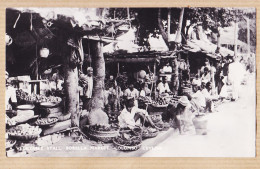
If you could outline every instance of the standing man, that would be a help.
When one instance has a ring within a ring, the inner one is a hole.
[[[81,99],[82,97],[83,105],[83,109],[85,109],[89,111],[90,110],[89,106],[89,102],[92,97],[93,83],[93,69],[92,67],[88,67],[87,70],[87,75],[81,74],[79,78],[80,83],[82,88],[81,87],[80,93]]]
[[[133,83],[130,83],[128,87],[125,91],[124,93],[124,97],[126,100],[133,99],[134,101],[135,106],[138,107],[138,102],[137,100],[139,96],[139,91],[135,88],[134,87]]]
[[[234,60],[234,62],[229,65],[229,70],[228,79],[231,81],[232,85],[232,99],[230,100],[235,101],[239,98],[240,86],[245,73],[245,69],[243,65],[239,62],[239,58],[237,57],[235,57]]]

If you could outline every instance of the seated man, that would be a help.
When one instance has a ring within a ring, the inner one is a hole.
[[[204,110],[206,106],[206,101],[205,97],[202,93],[199,86],[195,84],[194,84],[192,88],[193,89],[193,93],[191,97],[192,97],[191,101],[191,105],[193,106],[196,111],[200,112],[204,112]]]
[[[213,100],[214,100],[218,99],[211,94],[212,85],[211,87],[211,82],[209,82],[205,85],[207,86],[202,90],[202,94],[205,96],[206,102],[206,111],[208,110],[211,114],[214,110],[214,105]]]
[[[126,100],[125,108],[123,109],[121,113],[118,117],[119,125],[121,128],[125,128],[127,127],[131,129],[136,128],[134,127],[139,126],[143,124],[144,124],[145,121],[147,121],[149,122],[151,126],[156,127],[149,116],[147,111],[142,109],[137,108],[134,104],[134,100],[132,99],[128,99],[130,100]]]
[[[167,77],[165,76],[162,77],[162,82],[159,83],[157,89],[159,91],[159,95],[164,94],[162,93],[167,93],[171,92],[167,81]]]

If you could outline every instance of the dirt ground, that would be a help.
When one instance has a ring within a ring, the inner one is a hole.
[[[214,157],[255,157],[255,142],[256,116],[255,112],[256,102],[255,79],[255,74],[249,74],[248,77],[247,84],[241,86],[242,88],[239,99],[235,102],[228,102],[221,104],[218,108],[218,112],[212,113],[208,115],[208,131],[207,135],[175,135],[167,139],[158,145],[157,146],[161,148],[159,151],[155,149],[148,152],[143,155],[145,157]]]

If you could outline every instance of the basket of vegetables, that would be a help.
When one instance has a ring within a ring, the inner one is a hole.
[[[95,124],[97,125],[93,125],[89,127],[89,133],[88,131],[89,136],[96,140],[98,140],[106,143],[111,142],[112,142],[113,138],[118,136],[119,134],[119,130],[118,126],[114,125],[103,125]]]
[[[149,127],[143,129],[142,137],[143,139],[156,137],[158,134],[159,133],[157,129]]]
[[[23,124],[13,127],[7,131],[8,134],[10,138],[23,141],[27,141],[32,140],[38,138],[41,132],[42,132],[42,128],[41,130],[38,126],[30,126],[30,125],[26,123],[27,124]]]
[[[123,133],[121,134],[117,137],[114,139],[113,140],[114,145],[118,150],[123,151],[134,151],[138,150],[141,146],[142,140],[143,139],[139,136],[132,135],[128,133]]]
[[[37,119],[37,121],[35,123],[36,125],[44,127],[49,126],[49,127],[55,125],[58,121],[58,117],[50,117],[46,118],[41,118]]]

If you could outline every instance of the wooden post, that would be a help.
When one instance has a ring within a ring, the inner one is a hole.
[[[120,63],[118,61],[117,66],[117,75],[121,74],[120,73]]]
[[[109,122],[107,114],[102,110],[104,107],[104,90],[105,86],[104,82],[105,78],[105,61],[102,49],[104,44],[100,41],[93,40],[92,42],[91,40],[91,51],[93,62],[93,89],[91,103],[91,108],[88,118],[89,116],[89,123],[90,125],[101,124],[108,124]]]
[[[248,58],[250,55],[250,22],[249,18],[245,19],[247,20],[247,46]]]
[[[170,33],[171,19],[171,8],[168,8],[168,22],[167,26],[168,25],[167,29],[167,33],[168,35],[167,34],[168,38],[168,43],[170,40]]]
[[[235,22],[234,35],[234,57],[237,57],[237,28],[238,24],[237,21],[237,17],[236,15]]]
[[[78,69],[75,65],[75,67],[72,67],[70,64],[69,58],[71,57],[71,47],[65,46],[64,49],[65,54],[64,63],[64,76],[65,100],[65,113],[63,114],[71,114],[71,125],[74,127],[79,126],[79,116],[80,118],[79,111],[79,100],[78,81]]]
[[[183,18],[184,12],[184,8],[182,8],[180,14],[179,23],[177,32],[176,36],[175,43],[181,43],[181,33]]]
[[[157,76],[156,75],[156,60],[154,63],[154,73],[153,77]],[[154,78],[152,83],[154,83],[154,93],[156,97],[156,82],[154,82]],[[151,91],[152,93],[152,90]]]

